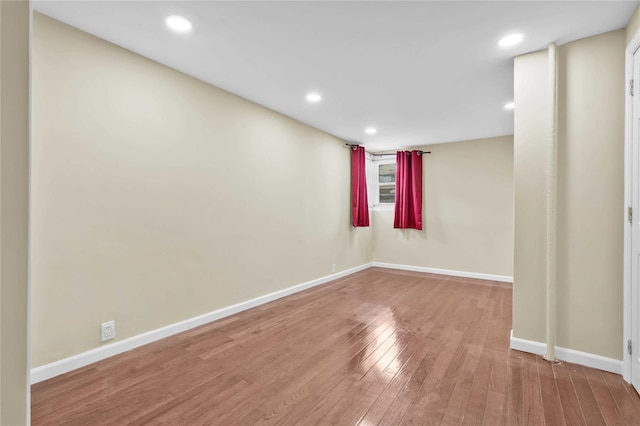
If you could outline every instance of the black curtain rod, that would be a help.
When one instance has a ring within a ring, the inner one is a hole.
[[[375,156],[389,156],[389,155],[393,156],[397,155],[394,153],[380,154],[372,153],[368,151],[365,151],[368,153]],[[354,144],[345,143],[345,145],[350,147],[351,149],[355,149],[355,148],[360,145]],[[431,154],[431,151],[418,151],[422,154]]]

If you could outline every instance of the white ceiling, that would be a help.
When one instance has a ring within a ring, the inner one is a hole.
[[[513,112],[504,111],[503,105],[513,98],[513,56],[544,48],[551,42],[562,43],[625,27],[638,2],[634,1],[544,2],[452,2],[342,2],[96,1],[34,1],[34,9],[152,59],[344,139],[361,143],[373,150],[513,134]],[[165,28],[164,17],[172,14],[184,15],[194,23],[194,32],[179,36]],[[497,40],[511,32],[523,32],[526,38],[519,46],[505,50],[496,47]],[[305,94],[311,91],[322,93],[323,101],[313,105],[305,102]],[[370,126],[378,128],[377,135],[366,135],[364,129]]]

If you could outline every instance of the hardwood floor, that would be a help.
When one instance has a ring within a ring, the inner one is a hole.
[[[552,365],[531,354],[509,350],[512,286],[493,282],[371,268],[338,281],[291,296],[163,340],[32,386],[32,424],[94,424],[101,425],[146,424],[289,425],[336,424],[342,425],[457,424],[518,425],[640,424],[640,397],[617,375],[566,363]]]

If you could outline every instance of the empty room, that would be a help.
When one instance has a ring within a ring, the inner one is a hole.
[[[638,1],[67,1],[0,1],[0,425],[107,425],[146,424],[189,425],[521,425],[640,425],[640,10]]]

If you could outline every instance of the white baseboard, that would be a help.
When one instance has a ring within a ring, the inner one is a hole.
[[[605,357],[598,355],[556,346],[555,353],[557,358],[561,360],[618,374],[622,374],[623,361]],[[511,331],[510,347],[513,349],[538,355],[546,355],[546,344],[539,342],[518,338],[513,336],[513,331]]]
[[[34,384],[65,373],[161,339],[183,332],[208,323],[269,302],[319,285],[327,283],[371,267],[371,262],[350,269],[332,274],[281,290],[243,302],[175,323],[119,341],[96,348],[64,359],[31,369],[31,383]]]
[[[377,267],[402,270],[428,273],[452,276],[487,280],[513,283],[513,277],[509,276],[487,274],[462,271],[449,270],[426,267],[405,265],[377,262],[372,262],[372,267]]]

